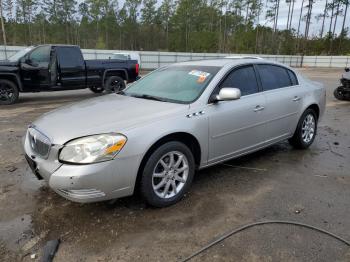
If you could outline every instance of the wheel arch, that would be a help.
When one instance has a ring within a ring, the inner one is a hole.
[[[317,119],[319,119],[320,115],[320,107],[315,103],[312,104],[307,107],[306,108],[303,112],[304,112],[308,109],[311,109],[315,111]]]
[[[18,87],[19,91],[23,91],[23,87],[19,77],[17,74],[13,73],[0,73],[0,79],[8,80],[13,82]]]
[[[317,122],[320,117],[321,112],[320,110],[320,106],[316,103],[308,103],[310,104],[306,105],[300,113],[294,129],[293,130],[292,134],[294,135],[297,129],[299,121],[300,121],[300,119],[306,110],[310,109],[314,110],[316,114],[317,120]]]
[[[136,183],[135,185],[138,186],[140,181],[141,175],[141,173],[148,159],[154,151],[162,145],[168,142],[172,141],[176,141],[181,142],[187,146],[191,151],[195,160],[196,169],[200,166],[201,160],[201,149],[200,144],[197,138],[193,135],[187,132],[174,132],[176,133],[171,133],[167,135],[166,135],[159,139],[150,146],[142,158],[142,159],[139,166],[137,174]]]
[[[108,77],[113,76],[117,76],[121,77],[126,81],[130,80],[129,79],[128,73],[127,70],[123,69],[109,69],[104,71],[102,79],[102,84],[103,82],[104,84]]]

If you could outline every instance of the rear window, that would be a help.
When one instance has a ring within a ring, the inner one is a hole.
[[[296,76],[295,73],[290,70],[287,70],[290,77],[290,79],[292,83],[292,85],[296,85],[300,84],[298,82],[298,80]]]
[[[58,59],[60,64],[60,67],[65,68],[70,68],[79,67],[83,66],[84,61],[83,60],[82,55],[79,49],[78,48],[70,47],[58,47],[56,50]]]
[[[265,91],[272,90],[280,88],[287,87],[292,85],[291,79],[286,69],[282,67],[273,65],[257,65],[259,72],[263,89]]]

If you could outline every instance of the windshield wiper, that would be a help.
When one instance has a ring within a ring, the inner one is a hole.
[[[140,98],[152,100],[166,102],[168,101],[162,98],[150,95],[144,94],[140,95],[132,94],[130,95],[137,98]]]

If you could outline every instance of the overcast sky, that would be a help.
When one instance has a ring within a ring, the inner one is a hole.
[[[317,22],[315,18],[317,14],[323,13],[326,0],[316,0],[313,6],[312,15],[312,23],[310,27],[310,35],[319,34],[322,25],[322,21]],[[289,6],[285,2],[285,0],[281,0],[279,13],[278,28],[282,29],[286,27],[288,16],[288,10]],[[300,13],[300,9],[302,4],[302,0],[296,0],[294,7],[294,12],[292,22],[292,26],[297,29]],[[337,23],[336,29],[336,33],[340,32],[343,21],[343,17],[339,17]],[[350,27],[350,11],[349,9],[346,20],[345,27]],[[330,18],[326,18],[325,25],[325,32],[327,32],[329,28]],[[302,22],[300,31],[304,33],[305,26],[305,22]],[[260,24],[264,24],[266,22],[264,18],[264,14],[261,15],[261,20]],[[307,10],[305,7],[302,14],[306,14]],[[304,6],[307,2],[309,1],[305,1]],[[264,5],[264,9],[266,9],[265,7]]]

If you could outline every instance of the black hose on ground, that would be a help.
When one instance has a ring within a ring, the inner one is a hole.
[[[323,229],[319,228],[306,224],[298,222],[290,221],[271,220],[269,221],[265,221],[248,224],[228,232],[219,238],[211,242],[202,248],[191,255],[180,261],[184,262],[188,261],[217,244],[221,242],[231,236],[235,234],[245,230],[249,228],[261,225],[272,224],[279,224],[292,225],[299,226],[317,231],[332,237],[345,244],[349,246],[350,246],[350,242],[341,237]]]

